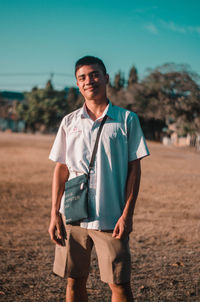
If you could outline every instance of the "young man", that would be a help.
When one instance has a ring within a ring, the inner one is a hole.
[[[137,115],[129,111],[113,105],[107,98],[106,89],[109,79],[104,63],[96,57],[87,56],[78,60],[75,67],[75,75],[79,89],[85,100],[83,107],[65,116],[62,121],[50,154],[50,159],[57,162],[53,175],[51,220],[49,228],[50,239],[56,244],[56,255],[54,265],[54,272],[62,276],[67,275],[66,302],[84,302],[88,301],[87,297],[86,284],[89,271],[91,250],[94,244],[96,251],[100,270],[101,280],[108,283],[112,291],[112,302],[133,301],[130,283],[131,261],[128,241],[129,235],[132,230],[132,220],[140,182],[140,159],[149,154]],[[108,116],[102,130],[96,156],[95,165],[90,175],[88,200],[90,217],[78,223],[66,224],[67,239],[64,248],[62,244],[63,238],[61,213],[64,214],[64,190],[66,181],[84,173],[88,173],[88,168],[98,129],[105,114]]]

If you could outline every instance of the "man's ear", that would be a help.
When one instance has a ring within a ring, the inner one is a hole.
[[[110,83],[109,82],[109,74],[106,74],[106,84]]]

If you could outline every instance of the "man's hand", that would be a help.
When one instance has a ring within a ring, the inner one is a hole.
[[[122,215],[117,222],[115,227],[113,231],[112,237],[117,238],[115,239],[120,239],[125,235],[129,235],[132,231],[132,226],[133,222],[132,221],[132,217],[130,218],[124,218]]]
[[[48,232],[49,232],[51,239],[53,242],[61,246],[64,246],[65,244],[63,231],[62,218],[60,214],[59,213],[57,214],[53,214],[51,217],[51,219]]]

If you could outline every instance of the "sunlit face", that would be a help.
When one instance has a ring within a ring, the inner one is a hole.
[[[91,100],[100,99],[106,97],[106,86],[108,82],[108,78],[109,78],[107,74],[105,75],[102,70],[101,67],[97,64],[93,64],[95,65],[85,65],[79,68],[76,73],[77,85],[78,86],[81,93],[84,97],[87,100]]]

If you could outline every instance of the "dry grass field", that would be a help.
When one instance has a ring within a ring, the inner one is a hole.
[[[142,183],[134,218],[134,230],[130,237],[130,242],[132,254],[132,285],[136,302],[145,302],[200,301],[200,154],[193,150],[171,147],[165,147],[160,144],[149,142],[151,156],[142,160]],[[64,301],[65,293],[65,280],[52,274],[52,266],[54,254],[54,246],[50,241],[47,231],[49,222],[51,189],[51,181],[54,164],[47,159],[54,137],[50,136],[0,133],[0,200],[1,204],[0,243],[0,301],[10,302],[21,301],[53,302]],[[110,301],[110,292],[107,285],[99,281],[99,273],[96,258],[93,252],[91,272],[88,282],[89,301]]]

